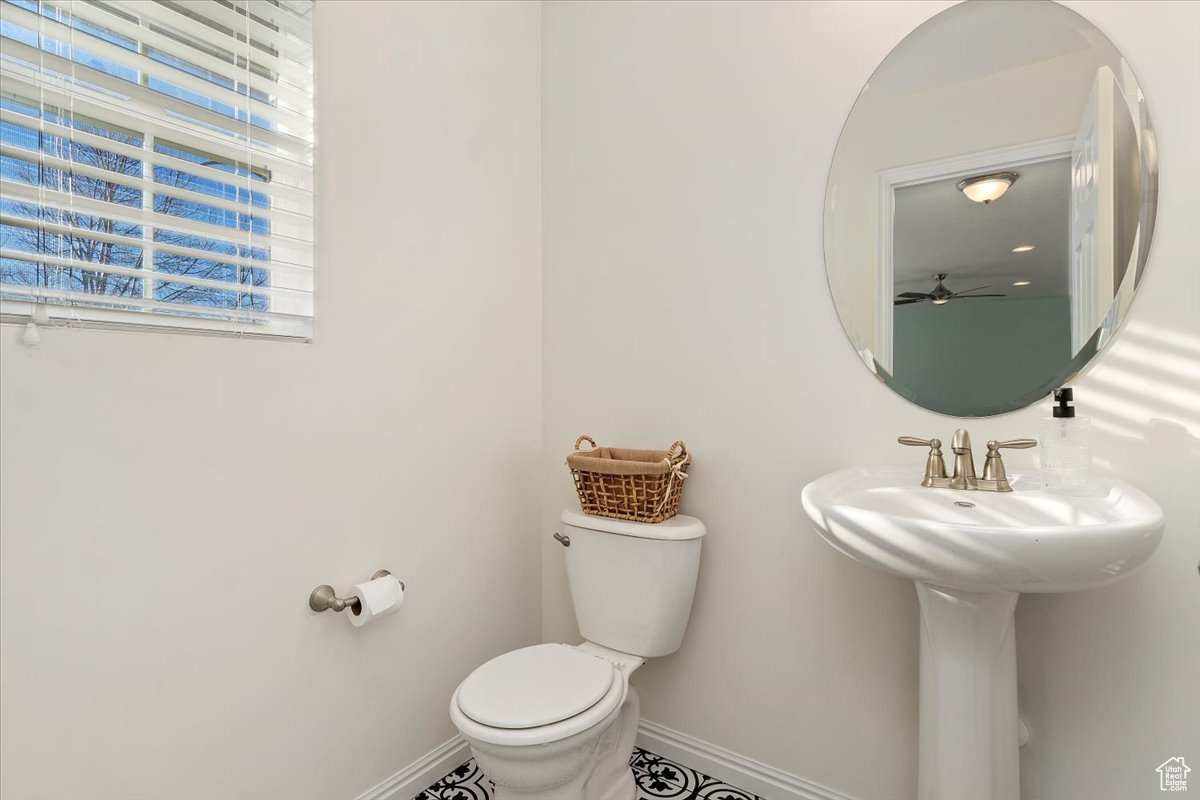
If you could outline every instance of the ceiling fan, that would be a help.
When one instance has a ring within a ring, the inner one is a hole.
[[[943,285],[948,274],[938,273],[933,276],[937,283],[933,291],[928,293],[912,292],[904,292],[898,295],[893,304],[897,305],[917,303],[931,301],[936,305],[942,305],[953,299],[965,299],[975,297],[1005,297],[1005,294],[970,294],[983,289],[990,288],[990,284],[959,292],[953,292]]]

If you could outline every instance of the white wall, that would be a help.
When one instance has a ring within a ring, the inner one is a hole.
[[[615,445],[665,444],[682,435],[697,455],[683,507],[709,525],[692,623],[680,653],[650,662],[637,676],[645,717],[861,798],[910,796],[916,791],[917,605],[912,585],[850,562],[817,540],[798,502],[802,485],[832,468],[863,462],[921,464],[893,443],[897,434],[948,436],[960,422],[908,405],[867,373],[844,338],[829,298],[822,256],[822,206],[826,175],[842,122],[871,71],[900,39],[947,2],[778,4],[548,3],[543,12],[543,169],[544,635],[549,641],[576,639],[559,547],[548,538],[560,509],[574,503],[563,456],[579,432]],[[1095,370],[1077,382],[1079,404],[1095,417],[1098,462],[1156,495],[1169,519],[1162,547],[1144,570],[1118,586],[1071,596],[1024,597],[1017,612],[1022,703],[1034,733],[1022,759],[1030,799],[1131,797],[1157,794],[1156,765],[1174,754],[1200,764],[1200,651],[1197,588],[1200,395],[1197,269],[1200,166],[1197,161],[1197,4],[1071,2],[1111,37],[1131,63],[1149,99],[1162,159],[1161,205],[1150,264],[1127,329]],[[967,423],[979,440],[1030,435],[1046,408]],[[1011,464],[1028,467],[1032,456],[1019,452]]]
[[[338,3],[317,8],[319,140],[317,336],[312,345],[73,331],[46,331],[39,349],[24,348],[17,326],[0,327],[2,450],[0,465],[0,704],[0,793],[6,798],[330,798],[355,796],[452,736],[446,705],[457,681],[489,656],[539,639],[538,472],[540,400],[539,5]],[[406,580],[410,592],[399,615],[358,630],[333,613],[310,615],[305,600],[313,586],[329,581],[341,590],[385,566]]]

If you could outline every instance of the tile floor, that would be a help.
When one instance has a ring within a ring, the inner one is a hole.
[[[636,747],[630,762],[638,788],[638,800],[654,800],[658,798],[669,798],[673,800],[762,800],[750,793]],[[414,800],[493,800],[492,785],[472,760],[459,767],[417,796]]]

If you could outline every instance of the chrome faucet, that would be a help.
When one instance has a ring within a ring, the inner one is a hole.
[[[969,432],[964,429],[958,429],[952,438],[951,449],[954,455],[953,475],[947,478],[945,462],[941,449],[942,441],[936,438],[928,440],[905,436],[899,437],[898,442],[904,445],[929,447],[922,486],[933,488],[948,488],[958,490],[978,490],[1004,492],[1013,492],[999,450],[1003,448],[1022,449],[1034,447],[1038,442],[1034,439],[1017,439],[1004,441],[990,440],[987,444],[987,454],[982,478],[976,475]]]

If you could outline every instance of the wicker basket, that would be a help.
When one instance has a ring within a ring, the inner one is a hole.
[[[583,512],[592,515],[652,523],[661,522],[678,514],[683,485],[691,458],[682,441],[676,441],[668,451],[598,447],[590,436],[581,436],[576,440],[574,450],[566,459],[572,474]],[[590,450],[579,450],[584,441],[590,444]]]

